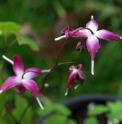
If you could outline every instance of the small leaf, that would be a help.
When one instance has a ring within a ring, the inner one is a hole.
[[[91,116],[92,114],[92,116],[95,115],[101,114],[107,112],[108,110],[108,108],[106,106],[102,105],[96,105],[92,110],[91,108],[88,112],[88,116],[89,114]]]
[[[71,112],[68,108],[61,104],[55,103],[51,104],[46,105],[43,111],[42,110],[38,110],[37,114],[38,113],[40,115],[45,115],[50,113],[51,112],[57,112],[59,114],[63,114],[61,115],[67,116],[71,115]]]
[[[45,119],[45,121],[41,124],[67,124],[67,118],[63,116],[56,114],[54,114],[52,115]]]
[[[20,120],[20,118],[25,108],[27,107],[28,103],[25,98],[22,97],[18,95],[16,95],[15,101],[16,99],[15,103],[15,107],[16,107],[12,112],[16,119],[19,120]],[[23,118],[22,123],[24,124],[26,124],[29,123],[27,124],[31,123],[32,119],[32,109],[29,107],[26,112]]]
[[[7,38],[11,35],[14,34],[18,33],[19,29],[20,29],[20,25],[16,24],[18,23],[10,22],[0,22],[0,35],[2,35]]]
[[[84,124],[99,124],[98,120],[96,118],[90,117],[88,118],[86,118],[84,122]]]
[[[29,46],[32,50],[37,51],[39,50],[39,48],[35,41],[31,38],[23,35],[21,34],[17,34],[17,40],[19,45],[24,45],[25,44]]]
[[[59,113],[59,114],[63,114],[63,115],[67,116],[71,115],[71,111],[65,106],[61,104],[54,104],[54,107],[55,111]]]

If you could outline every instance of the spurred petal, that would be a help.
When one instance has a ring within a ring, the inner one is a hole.
[[[87,38],[86,45],[89,52],[91,56],[91,59],[94,60],[96,53],[98,50],[99,46],[99,42],[97,38],[98,37],[92,36],[91,36]]]
[[[38,92],[39,94],[37,83],[36,85],[35,81],[31,80],[22,80],[22,82],[23,86],[33,94],[33,96],[37,98],[38,96]]]
[[[30,68],[26,70],[25,69],[24,77],[23,75],[24,79],[31,79],[37,76],[41,73],[42,70],[38,68]]]
[[[20,77],[23,75],[24,71],[23,63],[22,63],[21,59],[18,55],[14,55],[14,62],[13,69],[16,75]]]
[[[16,76],[11,76],[13,77],[9,77],[3,84],[0,89],[0,90],[4,91],[11,88],[16,86],[20,84],[21,82],[21,80]]]
[[[118,35],[106,30],[100,30],[95,33],[95,34],[98,38],[102,39],[107,40],[117,41],[121,39],[122,37],[121,37]]]
[[[21,93],[25,92],[26,90],[26,88],[21,84],[20,84],[16,86],[15,87],[16,92]]]
[[[93,64],[95,56],[99,48],[99,42],[97,38],[98,37],[92,36],[91,36],[87,38],[86,45],[91,57],[92,64],[91,65],[91,71],[93,75],[94,73],[94,67],[93,69],[94,66],[94,62]]]
[[[98,23],[93,19],[91,19],[86,25],[86,27],[90,29],[94,32],[96,32],[98,29]]]

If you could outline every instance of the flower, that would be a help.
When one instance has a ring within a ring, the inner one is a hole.
[[[69,69],[69,74],[68,81],[66,87],[67,87],[65,95],[69,94],[68,93],[68,91],[71,87],[73,83],[73,82],[78,81],[79,81],[79,84],[75,86],[75,89],[79,86],[83,84],[84,80],[85,77],[83,72],[84,68],[82,65],[83,64],[79,64],[76,66],[71,66]]]
[[[32,79],[37,76],[43,72],[47,72],[50,70],[42,70],[38,68],[32,67],[34,68],[29,68],[24,71],[24,67],[20,57],[19,56],[15,54],[13,58],[13,61],[8,58],[7,57],[3,55],[3,57],[6,61],[10,62],[13,66],[13,70],[15,74],[15,76],[12,76],[7,79],[3,84],[0,89],[0,93],[2,93],[4,91],[14,87],[16,91],[16,92],[21,93],[26,92],[24,91],[29,90],[36,99],[41,108],[43,109],[43,107],[38,97],[39,93],[38,87],[35,81],[33,80]]]
[[[100,43],[99,39],[109,40],[113,41],[117,41],[121,39],[122,39],[122,37],[109,31],[102,29],[103,30],[98,30],[98,23],[94,20],[93,16],[91,16],[91,20],[87,23],[85,28],[81,28],[81,29],[79,28],[75,30],[72,31],[75,32],[77,33],[75,35],[75,33],[73,34],[71,30],[71,33],[69,30],[68,34],[69,34],[68,36],[66,35],[67,33],[61,37],[54,39],[57,40],[58,40],[62,38],[72,37],[76,36],[74,37],[81,37],[85,39],[86,41],[86,45],[91,57],[91,72],[93,76],[94,74],[94,62],[95,56],[97,52],[100,47]]]

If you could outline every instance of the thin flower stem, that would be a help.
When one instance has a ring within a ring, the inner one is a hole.
[[[85,28],[80,27],[82,28],[80,28],[73,33],[72,35],[67,38],[61,47],[58,53],[55,63],[48,73],[46,75],[43,82],[42,86],[39,91],[39,93],[41,93],[44,87],[44,85],[46,82],[47,78],[49,75],[54,69],[58,64],[58,61],[61,54],[65,46],[68,41],[69,38],[80,30]],[[31,101],[30,103],[29,101],[29,103],[24,110],[20,118],[22,120],[27,110],[32,103],[33,103],[34,99],[34,97]],[[60,63],[59,62],[59,64],[60,64]]]
[[[5,105],[6,110],[14,121],[15,123],[16,124],[21,124],[13,115],[11,111],[11,108],[10,107],[6,102]]]
[[[74,62],[61,62],[63,63],[58,63],[58,65],[69,64],[77,64]]]

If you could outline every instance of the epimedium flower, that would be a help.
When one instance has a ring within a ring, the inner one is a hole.
[[[69,68],[69,74],[68,81],[66,85],[66,89],[67,87],[65,95],[69,94],[68,93],[68,91],[72,86],[72,85],[75,81],[79,81],[79,84],[75,86],[75,89],[79,86],[83,84],[84,80],[85,77],[83,72],[84,68],[82,64],[77,64],[79,65],[75,66],[74,65],[70,67]]]
[[[29,68],[24,71],[24,67],[20,57],[19,56],[15,54],[13,58],[13,61],[8,58],[7,57],[3,55],[3,57],[6,61],[10,62],[13,66],[13,70],[15,74],[15,76],[12,76],[7,79],[3,84],[0,89],[0,93],[1,93],[11,88],[15,88],[16,92],[21,93],[26,92],[24,91],[29,90],[36,99],[41,108],[43,109],[43,107],[38,97],[39,93],[39,90],[37,85],[35,81],[33,80],[32,79],[36,77],[40,74],[44,72],[49,72],[49,70],[42,70],[38,68],[32,67],[34,68]]]
[[[94,60],[97,52],[100,47],[100,39],[112,41],[117,41],[121,39],[122,39],[122,37],[109,31],[104,29],[100,30],[98,30],[98,23],[95,21],[93,16],[91,16],[91,20],[87,23],[85,28],[79,28],[75,30],[71,31],[69,30],[65,31],[64,35],[60,37],[56,38],[55,39],[55,40],[59,40],[63,38],[74,37],[81,37],[85,39],[86,41],[86,46],[90,54],[91,58],[91,72],[93,76],[94,74]]]

